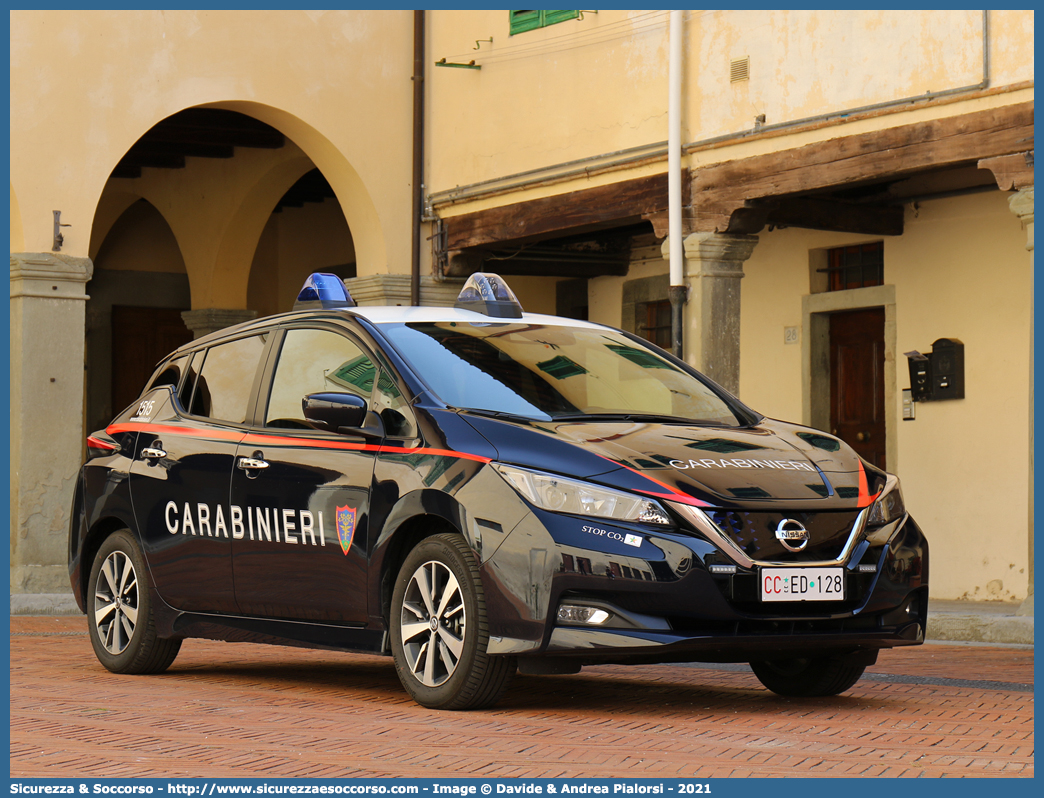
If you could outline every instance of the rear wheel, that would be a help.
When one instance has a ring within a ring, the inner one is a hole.
[[[152,611],[148,573],[139,547],[130,530],[123,529],[116,532],[105,540],[95,557],[89,580],[86,606],[90,638],[98,660],[111,672],[133,674],[159,673],[167,669],[177,656],[182,642],[178,639],[160,639],[156,634]]]
[[[764,686],[773,692],[783,696],[798,697],[831,696],[839,694],[853,686],[863,674],[866,665],[852,664],[838,658],[823,658],[752,661],[750,665],[754,673]]]
[[[514,658],[490,656],[487,652],[489,639],[484,596],[476,557],[461,537],[450,533],[426,538],[407,556],[395,584],[391,614],[392,650],[400,681],[416,702],[428,708],[458,710],[488,707],[498,700],[514,673],[516,665]]]

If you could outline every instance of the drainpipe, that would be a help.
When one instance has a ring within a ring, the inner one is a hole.
[[[423,192],[424,96],[424,66],[425,12],[421,10],[414,10],[414,54],[413,87],[413,122],[412,225],[412,236],[410,302],[412,306],[420,306],[420,256]]]
[[[683,313],[687,291],[684,281],[684,254],[682,237],[681,142],[682,13],[679,9],[670,13],[669,40],[669,101],[668,116],[669,136],[668,140],[669,248],[670,280],[669,296],[671,304],[672,350],[676,357],[684,358]]]

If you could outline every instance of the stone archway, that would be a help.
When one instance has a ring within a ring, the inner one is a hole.
[[[91,245],[93,256],[109,228],[135,197],[146,198],[168,222],[181,252],[191,288],[191,308],[184,320],[197,336],[263,313],[289,309],[285,285],[275,292],[250,292],[250,274],[260,268],[278,283],[298,279],[303,255],[279,237],[293,226],[274,221],[292,188],[299,189],[302,177],[318,171],[328,196],[319,197],[320,212],[305,220],[315,227],[310,236],[300,236],[302,213],[292,213],[299,240],[331,242],[316,265],[354,276],[357,258],[365,257],[370,271],[387,268],[383,233],[371,198],[352,164],[322,135],[295,116],[257,103],[227,102],[189,109],[162,120],[133,145],[114,170],[98,203]],[[214,124],[216,134],[207,142],[207,124]]]
[[[192,339],[179,314],[191,308],[189,282],[179,245],[165,217],[147,200],[128,193],[117,194],[100,212],[123,208],[117,217],[105,212],[96,228],[91,250],[94,272],[87,286],[85,337],[85,424],[88,431],[103,427],[137,395],[158,360],[174,348]]]

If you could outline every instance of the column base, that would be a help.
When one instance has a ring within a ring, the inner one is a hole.
[[[1034,593],[1031,591],[1028,596],[1021,603],[1016,612],[1016,615],[1034,617]]]
[[[10,593],[15,594],[47,594],[69,592],[71,588],[68,567],[64,565],[13,565],[10,570]]]

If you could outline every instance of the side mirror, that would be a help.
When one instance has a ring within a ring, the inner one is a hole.
[[[367,400],[354,394],[333,392],[307,394],[302,400],[304,418],[309,425],[317,430],[329,432],[354,431],[359,431],[364,426],[367,416]]]

